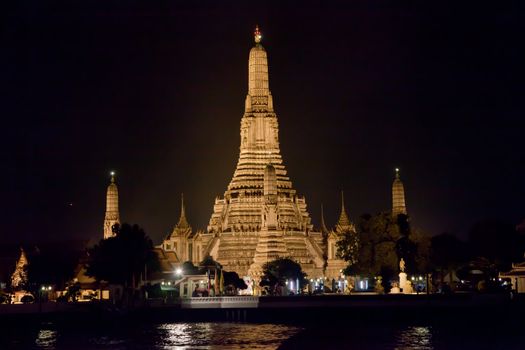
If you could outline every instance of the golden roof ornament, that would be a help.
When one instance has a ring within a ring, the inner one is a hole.
[[[260,43],[262,38],[262,34],[259,29],[258,25],[257,24],[254,32],[254,35],[255,43],[258,44]]]

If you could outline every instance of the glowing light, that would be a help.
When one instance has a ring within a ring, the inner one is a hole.
[[[110,173],[111,176],[114,176],[115,174],[114,170],[113,172],[112,170]]]
[[[259,29],[258,25],[257,24],[255,30],[254,35],[255,41],[257,44],[261,42],[262,36],[262,35]]]
[[[182,273],[182,269],[181,268],[177,268],[175,272],[177,275],[181,275]]]

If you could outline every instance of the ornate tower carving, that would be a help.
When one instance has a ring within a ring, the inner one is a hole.
[[[212,214],[205,234],[201,235],[204,246],[203,254],[210,254],[226,268],[235,271],[242,276],[249,273],[253,278],[256,265],[278,256],[288,255],[300,263],[309,274],[322,273],[323,260],[322,237],[320,233],[312,231],[313,227],[304,198],[297,195],[288,176],[280,152],[277,115],[274,110],[272,95],[269,86],[267,52],[261,44],[262,34],[257,26],[254,35],[255,43],[249,53],[248,72],[248,91],[245,102],[245,111],[240,124],[240,148],[238,162],[232,178],[222,198],[216,198]]]
[[[393,182],[392,189],[392,214],[397,217],[397,215],[402,214],[407,214],[407,211],[405,202],[405,198],[404,185],[400,179],[399,168],[395,168],[395,178]]]
[[[115,182],[115,173],[111,171],[111,182],[107,189],[106,202],[106,210],[104,224],[104,239],[114,236],[113,229],[114,224],[120,224],[120,220],[118,204],[118,191],[117,186]]]

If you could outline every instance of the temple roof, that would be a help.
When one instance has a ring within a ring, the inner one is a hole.
[[[344,194],[342,190],[341,192],[341,211],[339,219],[335,227],[335,232],[340,234],[341,233],[351,231],[355,231],[355,228],[353,224],[350,220],[346,212],[344,202]]]
[[[187,220],[185,213],[184,197],[182,193],[181,195],[181,212],[179,220],[175,227],[176,228],[182,229],[186,229],[191,228]]]
[[[344,204],[344,194],[342,190],[341,193],[341,211],[339,219],[337,223],[337,225],[342,226],[350,226],[351,224],[350,220],[346,212]]]

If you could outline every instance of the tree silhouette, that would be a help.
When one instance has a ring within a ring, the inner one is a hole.
[[[470,230],[468,236],[468,242],[472,259],[482,257],[488,260],[495,265],[498,270],[502,271],[510,269],[511,263],[522,260],[523,254],[525,248],[523,238],[516,230],[514,226],[505,222],[498,220],[486,220],[476,223]]]
[[[261,279],[260,286],[268,286],[272,288],[278,285],[284,286],[287,280],[297,281],[298,279],[301,289],[307,282],[306,278],[306,273],[303,272],[300,264],[289,258],[278,258],[278,259],[268,262],[263,265],[263,275]]]
[[[430,261],[434,269],[438,270],[441,274],[441,280],[443,280],[444,276],[456,270],[464,263],[468,261],[468,251],[466,243],[460,240],[454,235],[447,233],[442,233],[442,234],[432,237],[431,240]]]
[[[159,266],[158,256],[154,253],[152,241],[138,225],[123,224],[114,228],[115,236],[106,239],[102,239],[99,243],[89,250],[89,258],[87,266],[87,275],[94,277],[99,281],[106,281],[111,283],[134,287],[147,266],[147,271],[158,271]]]
[[[402,214],[394,218],[390,212],[383,212],[376,215],[364,214],[358,219],[356,226],[356,237],[347,237],[340,241],[338,245],[339,255],[350,264],[344,270],[345,274],[350,275],[382,276],[385,284],[399,271],[399,262],[401,258],[405,260],[407,271],[413,273],[424,271],[428,260],[429,240],[427,236],[420,231],[411,227],[407,216]],[[354,247],[357,241],[358,246],[357,253]]]

